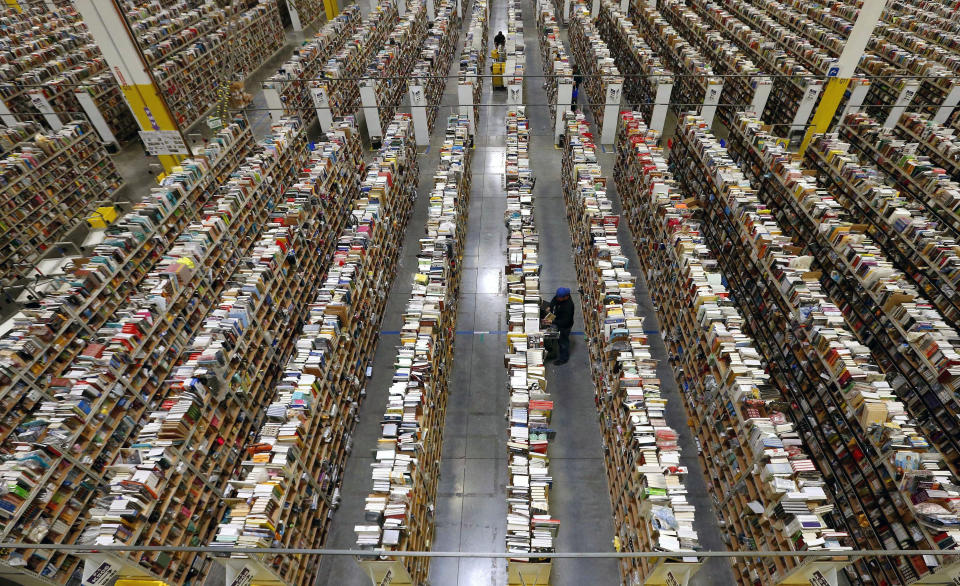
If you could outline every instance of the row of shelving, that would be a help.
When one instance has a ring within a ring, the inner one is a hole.
[[[582,113],[567,113],[562,183],[575,260],[594,385],[604,442],[604,459],[620,551],[666,551],[664,559],[620,559],[621,573],[627,583],[642,583],[668,568],[680,576],[696,568],[698,558],[675,553],[700,549],[698,534],[693,527],[696,511],[687,498],[685,479],[688,469],[682,464],[677,432],[665,422],[666,398],[661,392],[656,360],[652,357],[635,291],[635,276],[627,267],[629,261],[617,237],[621,219],[607,195],[611,188],[600,166],[592,134]],[[632,125],[629,114],[620,127]]]
[[[367,79],[361,86],[361,97],[370,126],[373,118],[378,117],[377,130],[385,128],[399,108],[407,92],[410,73],[416,63],[428,31],[426,4],[424,0],[414,0],[406,6],[406,12],[389,35],[379,51],[373,55],[363,74]],[[368,98],[363,97],[364,88],[372,92]],[[379,136],[379,131],[371,131],[371,136]],[[376,105],[372,112],[368,105]]]
[[[669,160],[675,176],[687,191],[698,193],[704,234],[726,276],[727,284],[777,381],[800,412],[799,426],[835,500],[827,519],[849,534],[853,548],[953,548],[957,546],[948,511],[935,499],[928,508],[917,499],[924,486],[935,490],[952,484],[952,474],[915,421],[917,397],[896,393],[903,388],[887,363],[858,340],[863,317],[847,316],[851,306],[837,287],[859,287],[869,260],[833,249],[833,245],[859,247],[851,225],[833,220],[840,208],[836,203],[823,198],[771,135],[765,133],[747,116],[740,121],[766,154],[750,159],[744,175],[700,119],[688,116],[683,122]],[[852,583],[883,580],[908,583],[942,561],[915,556],[862,560],[846,566]],[[789,236],[808,214],[781,200],[771,207],[773,192],[807,204],[820,202],[811,209],[831,227],[830,232],[798,241],[815,245],[820,238],[828,242],[829,249],[798,245]],[[779,188],[768,183],[755,192],[751,183],[758,165],[794,188]],[[729,140],[740,153],[757,143],[739,133],[739,124]],[[780,573],[772,560],[765,562],[775,575]],[[944,513],[942,529],[935,529]]]
[[[115,139],[123,141],[132,137],[137,131],[136,123],[97,45],[93,43],[77,12],[69,5],[52,12],[45,6],[26,8],[22,13],[12,9],[6,10],[0,20],[5,32],[4,41],[0,47],[0,115],[4,124],[13,125],[18,120],[33,120],[56,130],[79,117],[77,113],[97,110]]]
[[[280,50],[286,40],[276,1],[259,0],[250,9],[223,17],[222,24],[207,34],[196,37],[188,28],[182,32],[188,40],[183,46],[157,57],[152,72],[157,85],[177,124],[182,128],[188,128],[201,119],[221,98],[221,91],[226,84],[239,78],[244,79]],[[145,51],[145,55],[150,62],[151,55]]]
[[[425,237],[420,239],[412,291],[403,314],[394,374],[388,392],[388,399],[372,464],[372,491],[365,499],[363,524],[355,525],[359,548],[385,551],[426,551],[432,546],[434,532],[433,514],[440,471],[440,456],[454,348],[462,256],[466,238],[466,221],[471,185],[469,117],[455,114],[449,118],[431,193]],[[397,563],[393,575],[400,580],[406,572],[409,583],[421,584],[427,579],[429,559],[408,557]],[[415,169],[416,149],[410,124],[402,156]],[[395,565],[389,556],[381,555],[372,564]],[[417,176],[415,172],[408,190],[416,190]]]
[[[609,49],[594,25],[590,10],[586,5],[578,2],[572,7],[568,32],[571,53],[576,64],[576,71],[583,79],[582,84],[595,121],[603,136],[611,136],[616,127],[616,119],[622,98],[624,80]]]
[[[447,80],[441,72],[448,72],[456,52],[461,29],[461,21],[456,0],[443,0],[437,8],[437,12],[430,26],[423,44],[418,61],[414,65],[409,75],[411,86],[418,85],[421,89],[426,106],[427,128],[428,134],[432,134]],[[417,105],[417,96],[411,96],[411,105]]]
[[[268,107],[276,109],[270,112],[275,119],[284,116],[300,116],[307,125],[318,119],[316,108],[321,105],[313,97],[311,88],[318,86],[317,82],[321,77],[323,69],[333,55],[364,26],[362,19],[362,12],[358,4],[352,4],[346,8],[334,19],[328,22],[314,36],[310,41],[294,49],[292,55],[276,73],[263,82],[264,94]]]
[[[695,48],[691,45],[662,17],[658,8],[643,0],[635,0],[631,5],[630,17],[648,43],[656,52],[672,72],[683,75],[677,78],[677,84],[673,89],[673,96],[669,101],[679,104],[676,108],[679,112],[692,111],[701,112],[711,119],[719,102],[723,81]]]
[[[530,166],[530,123],[523,108],[510,107],[505,118],[506,146],[504,163],[506,207],[505,220],[508,233],[505,270],[507,290],[506,306],[507,344],[504,359],[508,383],[507,443],[508,477],[506,491],[507,511],[505,545],[507,553],[511,554],[508,572],[527,582],[531,576],[540,576],[542,568],[550,568],[550,561],[536,554],[554,552],[561,521],[551,515],[550,501],[553,479],[550,469],[549,448],[556,431],[549,426],[555,404],[548,390],[545,365],[545,332],[541,330],[541,308],[539,242],[534,213],[534,178]],[[521,583],[512,578],[511,583]]]
[[[11,489],[0,501],[0,527],[5,538],[70,544],[76,543],[89,520],[87,503],[104,492],[103,472],[129,440],[186,344],[187,336],[212,306],[214,268],[219,274],[232,255],[231,238],[246,229],[253,213],[235,219],[227,237],[222,225],[208,230],[200,220],[220,190],[219,184],[239,166],[249,152],[253,137],[244,123],[231,124],[210,142],[203,157],[187,160],[108,231],[106,239],[89,256],[72,261],[63,270],[69,277],[39,302],[37,309],[24,309],[13,318],[13,327],[0,342],[2,361],[2,448],[7,458],[0,466],[0,474]],[[70,577],[78,560],[64,552],[20,551],[9,553],[8,563],[61,582]],[[209,270],[177,273],[202,261]]]
[[[489,7],[487,0],[474,0],[471,6],[471,15],[464,42],[460,55],[458,85],[458,102],[465,105],[469,96],[471,106],[460,107],[460,113],[468,115],[471,127],[471,133],[476,134],[476,125],[480,118],[480,106],[482,95],[483,79],[487,50]]]
[[[610,50],[618,70],[641,74],[624,81],[624,98],[631,107],[636,108],[653,127],[662,129],[666,112],[666,105],[669,101],[675,81],[672,74],[646,42],[634,23],[610,0],[602,0],[595,23],[599,34]]]
[[[230,481],[227,498],[228,508],[210,545],[221,547],[319,547],[325,542],[333,510],[338,506],[344,464],[352,448],[352,434],[358,415],[368,365],[374,354],[386,298],[395,274],[403,231],[378,222],[379,218],[394,214],[405,219],[410,209],[409,191],[386,189],[378,182],[383,166],[361,184],[360,180],[365,174],[359,132],[351,119],[338,121],[310,159],[311,170],[288,190],[293,197],[324,204],[323,219],[305,227],[311,233],[310,246],[321,259],[322,266],[292,353],[277,383],[273,397],[265,407],[266,419],[256,440],[247,447],[243,477]],[[231,564],[252,569],[253,579],[280,580],[287,584],[308,584],[314,579],[319,560],[316,556],[298,560],[285,555],[261,559],[231,553]]]
[[[321,102],[325,97],[334,118],[356,114],[360,105],[359,78],[363,75],[372,57],[384,43],[388,35],[399,21],[399,13],[396,3],[388,1],[380,4],[368,14],[363,26],[352,35],[324,64],[322,77],[330,81],[315,81],[310,84],[311,92],[321,94],[318,98]]]
[[[519,0],[507,0],[507,29],[504,53],[501,59],[505,61],[502,72],[502,81],[508,93],[507,103],[514,106],[522,105],[525,101],[526,88],[525,83],[526,58],[523,23],[522,8]]]
[[[106,493],[85,505],[89,517],[73,531],[83,530],[78,541],[93,545],[115,544],[184,546],[208,541],[225,509],[225,488],[241,464],[251,433],[258,429],[266,416],[265,405],[296,340],[294,324],[303,319],[320,273],[320,258],[305,226],[321,217],[327,205],[304,204],[287,191],[297,181],[309,159],[306,132],[297,118],[281,121],[204,209],[203,220],[191,223],[145,282],[146,296],[132,308],[109,347],[84,352],[96,361],[122,357],[132,344],[170,345],[162,363],[153,366],[158,383],[144,405],[132,414],[132,445],[105,462]],[[204,579],[210,558],[198,552],[133,551],[116,554],[117,565],[146,572],[170,584]],[[175,311],[182,302],[187,317],[167,322],[167,301]],[[165,325],[171,338],[154,328]]]
[[[719,248],[709,245],[705,237],[701,205],[672,177],[663,151],[655,146],[659,137],[647,129],[638,113],[626,113],[618,137],[615,179],[638,255],[654,300],[673,372],[681,390],[688,422],[705,422],[691,427],[698,440],[699,461],[718,514],[727,547],[732,550],[774,550],[786,552],[809,549],[846,550],[847,534],[825,517],[834,508],[829,488],[802,439],[803,417],[791,404],[792,388],[763,368],[763,346],[753,340],[743,316],[752,315],[737,308],[717,256]],[[784,583],[787,576],[801,577],[806,569],[824,569],[820,563],[784,555],[777,559],[746,559],[737,561],[733,568],[739,583]],[[616,454],[618,470],[631,462]],[[636,507],[628,500],[621,507],[628,511]],[[617,407],[617,393],[606,399]],[[655,372],[648,376],[659,383]]]
[[[569,84],[572,91],[573,77],[573,68],[561,37],[561,32],[551,3],[539,2],[538,7],[537,19],[541,61],[544,73],[546,77],[544,81],[551,120],[556,120],[558,107],[562,108],[570,103],[571,96],[565,93],[562,97],[559,92],[561,85]]]
[[[29,139],[14,145],[13,141],[22,139],[39,129],[33,124],[18,125],[5,134],[13,148],[0,162],[0,278],[26,276],[44,252],[63,238],[86,218],[87,213],[103,201],[109,200],[123,185],[122,177],[99,139],[86,122],[74,121],[56,131],[32,134]]]
[[[761,75],[761,70],[733,44],[726,41],[722,34],[703,21],[696,12],[677,0],[658,0],[659,13],[676,28],[682,31],[686,39],[691,42],[706,56],[711,60],[713,69],[720,76],[725,76],[719,99],[720,104],[717,110],[721,124],[728,126],[734,122],[735,112],[749,104],[762,112],[771,87],[771,78]],[[762,97],[765,103],[755,102],[755,97]],[[758,96],[758,92],[765,92],[765,95]]]

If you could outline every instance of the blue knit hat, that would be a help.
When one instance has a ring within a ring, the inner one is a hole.
[[[557,289],[556,294],[557,297],[565,297],[570,295],[570,289],[566,287],[561,287]]]

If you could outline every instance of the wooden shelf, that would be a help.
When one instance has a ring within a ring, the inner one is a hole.
[[[550,495],[554,482],[550,472],[549,448],[556,432],[549,424],[555,404],[549,392],[544,359],[544,333],[540,327],[541,308],[539,238],[534,219],[534,195],[535,179],[530,169],[530,123],[523,108],[510,107],[505,118],[506,146],[504,162],[506,205],[505,221],[508,229],[505,271],[507,287],[506,311],[507,341],[504,365],[507,370],[509,401],[507,420],[508,481],[506,489],[507,527],[505,546],[507,552],[516,556],[508,559],[508,575],[512,575],[524,568],[549,566],[551,561],[536,554],[555,552],[555,542],[561,523],[550,512]]]
[[[434,533],[433,511],[439,477],[440,455],[454,349],[460,276],[466,235],[466,218],[471,188],[469,121],[465,114],[449,118],[431,193],[425,236],[421,239],[411,296],[404,310],[394,374],[372,465],[373,491],[366,497],[363,523],[355,526],[358,548],[377,550],[379,560],[389,559],[388,551],[425,551],[431,549]],[[390,146],[381,149],[381,158],[414,162],[405,166],[407,175],[401,181],[394,179],[394,188],[401,197],[406,197],[417,188],[418,176],[413,128],[409,115],[398,114],[386,133],[385,140]],[[425,558],[405,558],[400,561],[415,584],[425,583],[430,561]]]
[[[317,120],[316,106],[311,95],[310,88],[315,86],[316,80],[322,77],[323,68],[348,40],[364,26],[361,9],[358,4],[353,4],[346,8],[333,20],[325,24],[321,30],[308,42],[294,49],[292,57],[262,84],[265,89],[277,91],[283,107],[283,116],[300,116],[307,126]]]
[[[681,465],[677,432],[668,426],[664,418],[667,400],[661,393],[656,361],[652,356],[635,292],[635,275],[627,269],[628,261],[617,236],[622,217],[613,212],[613,203],[607,198],[608,182],[599,165],[594,138],[583,114],[565,114],[566,134],[562,172],[563,191],[575,259],[592,375],[604,442],[604,457],[616,531],[615,545],[619,551],[664,551],[664,558],[620,559],[621,574],[626,583],[645,583],[661,564],[671,562],[699,567],[699,560],[692,552],[700,548],[698,535],[693,527],[696,510],[687,500],[685,482],[688,467]]]
[[[19,143],[0,163],[0,277],[25,276],[48,247],[59,240],[86,218],[87,213],[96,207],[97,203],[112,199],[113,194],[123,186],[122,178],[91,127],[85,122],[75,121],[55,132],[35,135],[31,140]]]

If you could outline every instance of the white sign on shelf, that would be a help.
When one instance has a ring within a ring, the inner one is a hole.
[[[147,151],[151,156],[168,155],[189,155],[190,153],[181,136],[178,131],[161,131],[140,131],[140,136]]]
[[[60,119],[56,114],[44,95],[41,91],[36,90],[28,92],[28,97],[35,108],[42,113],[47,122],[53,130],[60,130],[63,125]]]

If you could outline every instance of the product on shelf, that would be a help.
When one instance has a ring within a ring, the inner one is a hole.
[[[505,268],[507,288],[507,345],[504,362],[508,372],[508,461],[506,551],[511,554],[509,573],[535,572],[523,564],[550,564],[550,560],[536,555],[555,551],[555,541],[561,521],[552,516],[549,503],[553,480],[550,472],[549,445],[555,434],[549,423],[555,405],[547,387],[544,340],[546,333],[540,326],[541,307],[539,241],[534,218],[534,178],[530,169],[530,124],[523,108],[511,108],[506,115],[506,148],[504,166],[507,204],[505,218],[508,233]]]
[[[373,55],[384,43],[387,36],[399,21],[399,15],[396,3],[388,1],[380,4],[368,14],[363,26],[330,57],[323,66],[322,78],[326,81],[315,81],[310,83],[311,91],[320,91],[327,99],[333,116],[341,117],[356,114],[360,104],[360,97],[358,79],[363,75]]]
[[[330,58],[363,26],[362,12],[358,4],[352,4],[344,9],[336,18],[329,22],[308,42],[294,49],[293,54],[276,73],[262,83],[269,107],[280,107],[282,116],[299,116],[307,126],[317,120],[316,104],[310,91],[322,74],[323,68]]]
[[[917,411],[918,393],[904,386],[901,377],[860,339],[863,319],[845,311],[856,307],[840,288],[854,287],[864,294],[889,270],[871,258],[854,226],[842,219],[841,206],[824,195],[755,120],[744,115],[729,140],[745,164],[743,173],[697,116],[683,119],[669,159],[675,177],[687,192],[700,194],[695,203],[702,208],[701,228],[726,277],[726,283],[762,353],[774,381],[789,392],[792,409],[799,409],[798,426],[834,497],[834,507],[825,512],[828,525],[847,533],[853,549],[890,548],[956,548],[955,515],[935,500],[927,507],[916,490],[927,483],[936,495],[948,498],[955,480],[943,456],[921,432],[930,414]],[[851,582],[867,576],[873,581],[908,582],[951,560],[909,556],[864,560],[845,565]],[[792,186],[784,190],[770,183],[755,192],[753,184],[760,185],[758,170]],[[819,223],[822,231],[794,241],[786,235]],[[765,156],[745,156],[746,148],[766,151]],[[887,301],[907,303],[894,292]],[[752,581],[749,573],[741,571],[741,581]],[[776,198],[780,201],[774,208],[766,203]]]
[[[667,400],[661,393],[656,361],[651,355],[643,317],[638,314],[634,274],[627,268],[628,260],[617,237],[621,217],[613,212],[613,204],[607,196],[608,182],[597,160],[597,147],[583,114],[567,113],[562,183],[575,260],[594,385],[604,441],[605,465],[620,551],[663,551],[666,555],[661,559],[621,559],[620,569],[627,583],[643,583],[664,565],[688,563],[696,568],[698,557],[689,553],[700,548],[698,535],[693,526],[697,510],[687,501],[685,481],[687,467],[681,464],[677,432],[664,420]]]
[[[203,210],[203,219],[191,223],[143,284],[128,314],[141,331],[161,327],[175,335],[166,342],[174,349],[160,371],[150,399],[133,422],[132,445],[106,461],[107,495],[92,500],[79,542],[93,544],[186,545],[208,541],[223,510],[223,490],[239,464],[251,431],[258,428],[266,413],[260,409],[294,343],[292,323],[302,319],[313,290],[308,286],[319,274],[318,258],[298,217],[301,212],[322,215],[322,205],[302,208],[300,202],[287,196],[288,187],[297,180],[309,158],[306,133],[298,119],[281,120]],[[209,566],[209,557],[195,552],[130,552],[115,555],[120,564],[134,565],[169,583],[202,580]],[[158,331],[142,337],[126,323],[121,331],[148,345],[165,341]],[[169,310],[189,312],[187,317],[167,322]],[[108,348],[88,349],[87,353],[98,359]],[[284,225],[289,211],[291,223],[295,228]]]
[[[49,247],[62,240],[74,228],[86,219],[87,214],[101,202],[109,200],[123,184],[122,177],[93,130],[86,122],[74,121],[55,131],[44,134],[37,133],[29,140],[18,143],[0,162],[0,278],[30,276],[34,265]],[[21,126],[19,130],[8,132],[7,139],[22,137],[26,128]]]
[[[395,366],[372,468],[372,490],[365,500],[363,523],[355,526],[358,547],[364,549],[422,551],[430,548],[434,534],[433,508],[436,500],[441,448],[453,356],[463,249],[466,238],[466,222],[471,186],[469,118],[465,115],[456,115],[449,118],[430,197],[425,237],[420,239],[412,292],[404,311]],[[409,116],[399,114],[386,133],[380,155],[383,160],[407,161],[405,177],[394,180],[393,188],[405,195],[416,189],[418,177],[413,129]],[[397,561],[415,584],[425,583],[429,567],[428,558],[408,558]],[[392,563],[389,555],[382,555],[369,563]]]

